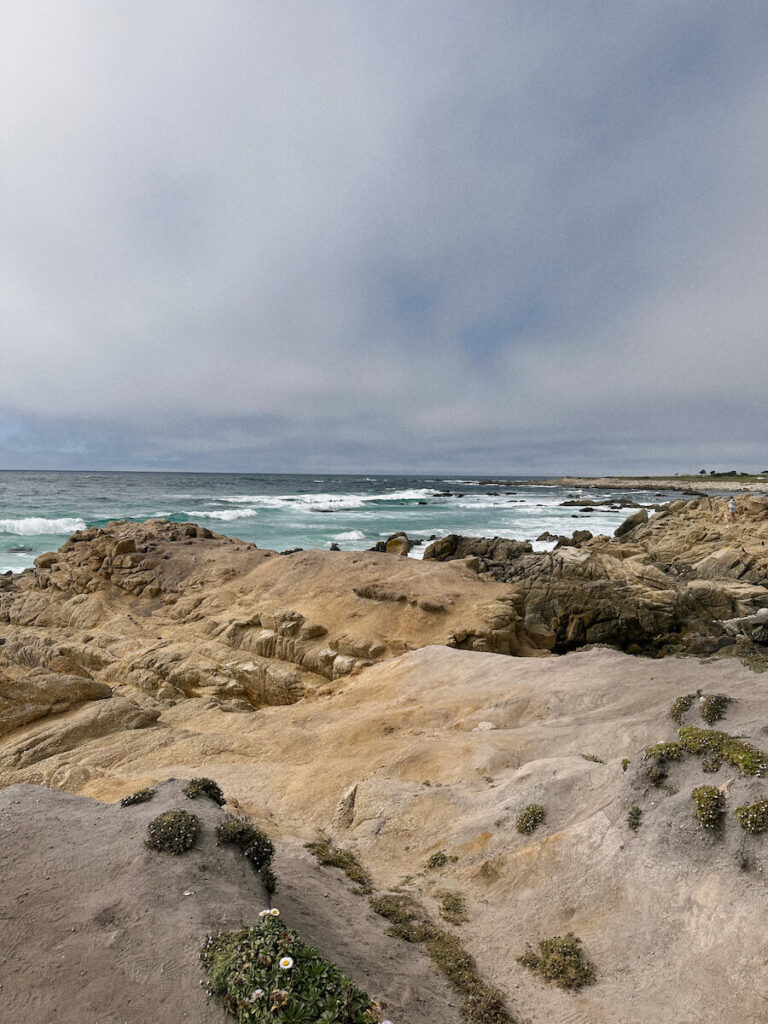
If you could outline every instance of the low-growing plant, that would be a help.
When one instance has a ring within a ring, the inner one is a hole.
[[[682,759],[683,751],[681,744],[674,742],[661,742],[645,748],[644,753],[644,759],[651,762],[644,767],[644,773],[648,781],[656,787],[661,787],[668,775],[667,766],[670,761],[677,761]]]
[[[570,932],[563,937],[557,936],[538,942],[538,950],[529,944],[524,954],[518,958],[518,962],[538,974],[541,978],[562,988],[575,990],[593,983],[597,977],[594,965],[585,957],[580,939]]]
[[[605,760],[594,754],[589,754],[581,753],[581,757],[585,760],[601,764],[606,764]]]
[[[740,769],[743,775],[763,776],[768,774],[768,755],[751,744],[721,731],[699,728],[692,726],[684,726],[679,731],[681,745],[690,753],[706,756],[718,755],[722,760]]]
[[[761,799],[752,804],[738,807],[735,812],[736,817],[742,829],[752,834],[758,834],[768,830],[768,799]]]
[[[264,864],[259,870],[259,874],[267,896],[271,899],[277,890],[278,886],[276,875],[269,864]]]
[[[230,818],[216,826],[215,835],[218,842],[234,844],[242,849],[244,855],[257,871],[270,865],[274,855],[274,846],[268,835],[261,829],[242,819]]]
[[[487,985],[480,976],[474,958],[464,950],[456,936],[432,924],[423,906],[411,897],[403,894],[386,894],[370,897],[371,908],[392,923],[387,933],[414,943],[425,943],[430,957],[437,968],[463,997],[462,1013],[468,1024],[514,1024],[500,992]]]
[[[630,829],[634,831],[638,830],[641,824],[642,812],[641,808],[634,804],[630,809],[627,816],[627,824]]]
[[[721,768],[722,761],[718,754],[711,754],[703,757],[702,762],[702,769],[708,773],[715,773]]]
[[[628,758],[623,758],[621,763],[622,765],[622,772],[626,772],[631,762],[632,761]]]
[[[732,702],[732,698],[723,694],[708,695],[704,697],[701,704],[701,714],[703,719],[710,725],[724,717],[728,705]]]
[[[201,960],[208,974],[206,987],[209,994],[219,999],[240,1024],[264,1024],[268,1022],[294,1024],[378,1024],[380,1015],[372,998],[341,973],[338,967],[301,939],[295,931],[284,926],[279,917],[267,912],[256,927],[208,937],[201,952]]]
[[[178,809],[165,812],[154,819],[148,826],[148,837],[145,843],[149,848],[158,851],[178,855],[192,848],[200,831],[200,822],[197,816],[186,811]]]
[[[461,893],[454,891],[443,891],[437,894],[439,899],[439,912],[441,917],[445,920],[455,925],[460,925],[466,922],[468,919],[466,911],[466,902]]]
[[[220,806],[226,802],[222,790],[214,780],[206,777],[191,779],[184,788],[183,791],[188,798],[194,799],[200,796],[206,796]]]
[[[426,862],[425,867],[430,870],[436,869],[442,867],[449,861],[449,857],[444,850],[440,850],[429,856]]]
[[[692,707],[696,699],[701,694],[700,690],[695,693],[691,693],[678,697],[674,702],[670,710],[670,715],[675,722],[679,725],[681,724],[683,715]]]
[[[122,798],[120,802],[122,807],[126,807],[150,801],[155,796],[157,791],[152,788],[144,788]]]
[[[306,848],[316,857],[320,864],[337,868],[343,871],[349,878],[360,886],[360,892],[366,894],[372,892],[372,880],[370,875],[360,863],[356,856],[350,851],[339,848],[327,840],[323,839],[306,844]]]
[[[545,819],[545,810],[543,806],[538,804],[530,804],[525,807],[516,820],[516,827],[518,832],[522,834],[531,834]]]
[[[724,809],[724,796],[715,786],[705,785],[692,790],[692,797],[694,801],[694,813],[701,826],[708,829],[715,829],[719,827]]]

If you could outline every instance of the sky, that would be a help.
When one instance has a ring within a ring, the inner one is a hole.
[[[768,3],[758,0],[175,0],[0,0],[0,469],[135,469],[268,472],[639,473],[768,469]]]

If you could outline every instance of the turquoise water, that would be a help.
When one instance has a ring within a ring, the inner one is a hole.
[[[335,542],[343,549],[365,549],[400,529],[425,542],[412,550],[414,557],[421,556],[428,538],[452,533],[534,540],[544,531],[569,535],[575,529],[588,528],[594,533],[612,532],[629,512],[609,508],[623,492],[586,491],[520,483],[513,486],[481,484],[480,478],[456,477],[246,474],[59,472],[0,471],[0,571],[19,571],[31,565],[39,553],[59,547],[73,531],[119,519],[139,521],[154,517],[197,522],[217,532],[278,550],[293,548],[327,548]],[[629,490],[623,493],[644,504],[670,499],[678,495]],[[602,507],[586,512],[559,503],[575,497],[606,501]]]

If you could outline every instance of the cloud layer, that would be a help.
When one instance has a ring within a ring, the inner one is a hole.
[[[764,468],[768,461],[765,396],[768,392],[768,154],[764,130],[768,89],[768,9],[763,2],[505,2],[307,0],[136,0],[34,0],[24,5],[3,1],[0,79],[4,149],[0,219],[5,250],[0,288],[3,311],[0,468],[172,468],[242,470],[538,472]]]

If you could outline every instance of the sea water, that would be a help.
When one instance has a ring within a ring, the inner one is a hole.
[[[0,572],[24,570],[42,552],[58,548],[73,531],[123,519],[132,522],[161,517],[177,522],[194,521],[217,532],[280,551],[295,548],[329,548],[333,543],[346,550],[367,549],[401,529],[418,542],[410,554],[421,558],[429,539],[456,533],[473,536],[495,536],[533,541],[535,550],[551,547],[553,542],[535,542],[543,532],[568,536],[576,529],[589,529],[594,534],[612,532],[632,510],[615,506],[622,496],[648,506],[680,496],[674,493],[631,490],[625,492],[565,488],[540,482],[488,483],[479,477],[441,476],[328,475],[5,471],[0,473]],[[597,509],[561,504],[580,499],[603,502]]]

